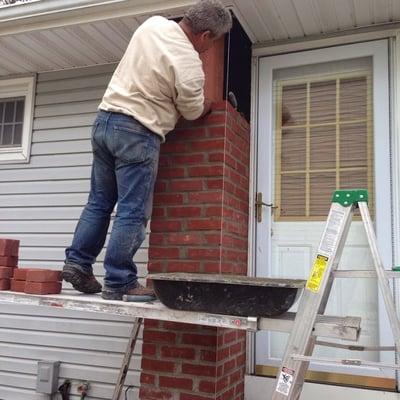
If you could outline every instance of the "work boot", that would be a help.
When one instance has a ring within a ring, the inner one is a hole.
[[[122,290],[103,289],[102,294],[102,298],[108,300],[122,300],[124,295],[131,296],[130,301],[135,301],[135,297],[139,301],[150,301],[155,299],[156,297],[153,289],[145,287],[137,281],[133,287],[128,289]]]
[[[78,291],[83,293],[90,294],[100,293],[102,291],[102,287],[100,283],[96,279],[93,274],[88,274],[83,272],[78,268],[73,265],[69,264],[65,264],[63,268],[62,274],[63,280],[72,284],[73,288]]]

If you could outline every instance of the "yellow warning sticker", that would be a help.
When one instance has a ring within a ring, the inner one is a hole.
[[[319,291],[320,287],[328,262],[329,258],[325,256],[321,255],[318,254],[315,261],[311,271],[311,273],[306,286],[309,290],[316,293]]]

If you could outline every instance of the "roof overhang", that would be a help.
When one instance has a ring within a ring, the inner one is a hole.
[[[195,0],[101,0],[42,0],[33,2],[21,4],[3,8],[0,11],[0,36],[10,35],[35,31],[82,24],[111,19],[152,14],[159,14],[167,16],[174,16],[178,15],[186,8],[196,2]]]

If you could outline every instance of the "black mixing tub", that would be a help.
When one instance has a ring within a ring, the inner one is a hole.
[[[254,278],[245,276],[189,273],[161,273],[147,276],[153,281],[156,295],[163,304],[170,308],[179,310],[204,312],[237,316],[260,316],[269,317],[281,315],[289,309],[297,299],[305,285],[306,281],[297,279]]]

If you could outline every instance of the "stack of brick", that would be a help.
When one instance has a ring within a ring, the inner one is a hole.
[[[61,271],[45,269],[18,268],[19,240],[0,238],[0,290],[11,290],[17,292],[23,292],[31,294],[57,294],[61,292],[62,287],[61,280]]]
[[[30,294],[36,294],[40,295],[51,294],[57,294],[61,292],[62,287],[61,280],[62,280],[61,271],[45,269],[16,268],[12,279],[11,280],[11,290],[17,292],[24,292]]]
[[[17,268],[14,270],[14,274],[11,280],[11,291],[20,292],[25,292],[26,278],[27,273],[28,269],[26,268]]]
[[[18,264],[19,240],[5,239],[0,239],[0,290],[6,290],[10,289],[10,281]]]
[[[61,271],[41,269],[28,269],[26,275],[25,293],[42,295],[49,294],[57,294],[61,292],[62,287],[61,280]]]

